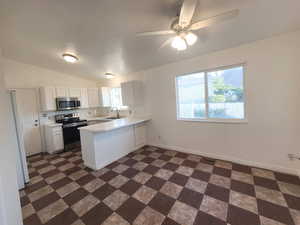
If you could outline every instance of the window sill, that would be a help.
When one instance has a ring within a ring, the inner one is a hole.
[[[230,124],[247,124],[248,122],[248,120],[246,119],[225,119],[227,120],[223,119],[197,119],[181,118],[177,118],[178,121],[189,122],[198,122],[209,123],[213,123]]]

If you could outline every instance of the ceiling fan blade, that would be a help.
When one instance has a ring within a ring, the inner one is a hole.
[[[137,33],[137,36],[145,36],[160,35],[167,35],[176,33],[172,30],[161,30],[163,31],[159,31],[147,32]]]
[[[163,48],[168,45],[171,44],[171,43],[173,39],[174,38],[168,38],[167,40],[163,42],[159,48],[159,49]]]
[[[205,20],[200,21],[193,24],[191,26],[189,29],[190,30],[198,30],[203,28],[208,27],[212,25],[220,23],[227,20],[235,18],[239,14],[239,10],[237,9],[235,10],[229,11],[218,15]]]
[[[181,10],[179,18],[179,25],[183,28],[184,28],[190,25],[197,3],[198,0],[184,0]]]

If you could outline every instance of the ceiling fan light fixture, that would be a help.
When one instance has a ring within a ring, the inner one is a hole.
[[[106,79],[113,79],[115,76],[111,73],[105,73],[105,75],[104,75]]]
[[[186,41],[180,36],[176,36],[173,40],[171,46],[179,51],[185,50],[187,47]]]
[[[70,53],[64,53],[62,56],[65,61],[69,63],[75,63],[79,60],[78,57]]]
[[[193,34],[195,33],[189,32],[185,37],[185,39],[188,45],[191,46],[195,44],[198,38],[197,35]]]

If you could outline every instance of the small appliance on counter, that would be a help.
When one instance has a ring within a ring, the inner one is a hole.
[[[62,125],[64,144],[64,146],[65,150],[70,149],[73,147],[76,147],[79,143],[80,145],[80,134],[79,127],[88,126],[88,124],[87,120],[80,120],[80,118],[74,114],[66,114],[62,115],[56,115],[55,118],[56,123],[61,123]]]

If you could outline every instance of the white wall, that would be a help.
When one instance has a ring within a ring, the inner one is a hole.
[[[4,69],[5,81],[8,88],[32,88],[44,86],[52,86],[57,87],[55,86],[70,87],[97,87],[97,82],[92,80],[84,79],[66,74],[62,73],[27,64],[21,63],[7,59],[5,59],[3,63],[4,63]]]
[[[3,66],[1,63],[2,60],[1,55],[1,48],[0,51],[0,115],[0,133],[1,131],[0,140],[1,151],[0,164],[0,224],[7,225],[22,225],[22,220],[20,203],[17,185],[17,174],[16,170],[17,150],[17,141],[14,126],[11,108],[9,103],[8,94],[4,88],[3,71]]]
[[[300,69],[299,65],[300,53],[300,32],[294,32],[234,48],[221,51],[202,56],[129,75],[126,79],[143,79],[147,87],[147,98],[150,105],[150,112],[153,118],[149,131],[149,143],[160,146],[229,160],[290,173],[300,173],[300,161],[290,161],[287,156],[288,153],[300,153],[300,124],[299,120],[300,108]],[[246,109],[248,124],[224,124],[176,121],[175,76],[206,69],[235,64],[247,62],[245,78],[247,109]]]

